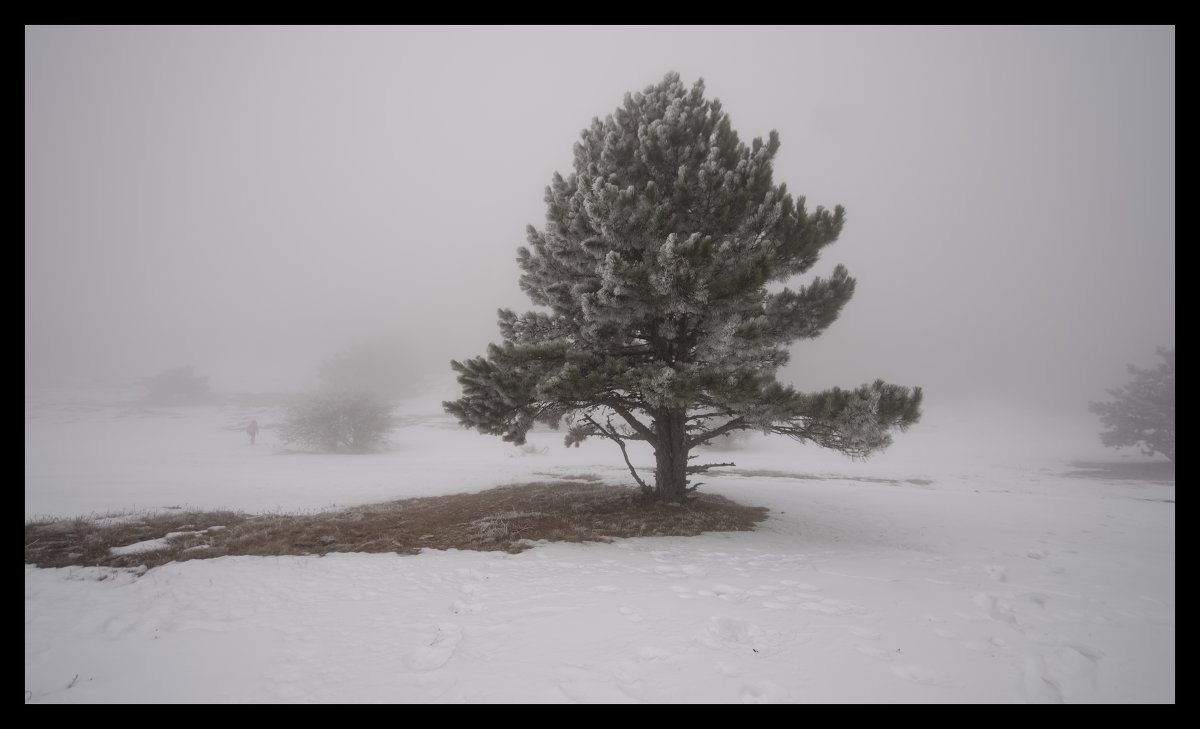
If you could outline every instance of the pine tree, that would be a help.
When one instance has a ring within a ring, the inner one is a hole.
[[[1094,402],[1090,404],[1091,411],[1099,416],[1104,426],[1110,430],[1101,434],[1101,442],[1108,447],[1140,446],[1145,455],[1161,453],[1174,463],[1175,456],[1175,349],[1158,348],[1157,353],[1164,361],[1152,369],[1141,369],[1131,365],[1127,368],[1134,379],[1127,384],[1107,391],[1116,400],[1109,402]]]
[[[664,501],[684,501],[691,475],[721,464],[691,465],[691,450],[721,435],[742,429],[778,433],[862,458],[889,445],[891,429],[903,429],[919,420],[922,390],[876,382],[856,388],[805,394],[777,382],[774,373],[789,360],[788,343],[817,336],[835,320],[856,285],[843,266],[803,287],[770,292],[767,287],[808,271],[843,229],[843,208],[806,210],[805,201],[772,182],[772,161],[780,145],[776,132],[747,146],[740,141],[719,101],[705,99],[703,80],[688,90],[674,72],[660,83],[625,97],[624,104],[603,121],[595,119],[575,146],[574,173],[565,178],[556,173],[546,191],[547,212],[545,230],[527,229],[529,247],[519,248],[520,286],[545,312],[498,312],[503,343],[489,345],[486,356],[453,363],[464,397],[443,406],[464,425],[520,445],[534,423],[568,424],[567,446],[595,436],[615,442],[637,484]],[[626,442],[645,441],[655,450],[656,466],[652,488],[629,461]]]

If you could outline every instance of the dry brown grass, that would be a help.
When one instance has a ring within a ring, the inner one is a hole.
[[[506,486],[478,493],[402,500],[321,513],[250,515],[228,511],[130,514],[120,518],[35,521],[25,525],[25,563],[45,567],[84,565],[121,567],[156,566],[170,562],[230,555],[321,555],[333,552],[372,552],[417,553],[421,548],[521,551],[540,541],[607,541],[615,538],[643,536],[690,536],[709,531],[748,531],[767,516],[766,508],[741,506],[719,496],[701,493],[682,506],[654,502],[633,489],[572,480]],[[168,540],[166,548],[126,555],[114,555],[110,549],[183,532]]]

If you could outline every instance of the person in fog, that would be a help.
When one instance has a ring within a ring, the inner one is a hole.
[[[259,427],[256,420],[252,420],[246,427],[246,432],[250,435],[251,445],[255,444],[256,437],[259,431]]]

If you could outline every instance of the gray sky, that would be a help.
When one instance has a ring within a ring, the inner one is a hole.
[[[1077,409],[1125,379],[1126,363],[1150,364],[1156,345],[1175,345],[1175,28],[876,29],[656,28],[133,29],[25,28],[25,357],[27,385],[59,381],[131,381],[169,367],[191,363],[219,389],[284,389],[309,385],[321,360],[355,342],[387,336],[411,344],[414,367],[445,369],[447,359],[473,356],[497,339],[496,308],[528,309],[514,260],[527,224],[544,222],[543,190],[554,171],[568,172],[581,128],[673,69],[689,84],[702,76],[744,140],[780,131],[775,177],[814,206],[845,204],[849,219],[841,240],[825,252],[818,274],[844,262],[860,283],[855,298],[824,336],[798,345],[784,379],[812,388],[874,380],[925,385],[932,403],[980,395]]]

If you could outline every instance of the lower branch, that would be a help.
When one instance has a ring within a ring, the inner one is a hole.
[[[641,479],[627,455],[627,449],[623,440],[613,432],[605,428],[598,423],[587,413],[582,416],[590,423],[602,434],[615,442],[619,446],[628,469],[635,480],[644,492],[650,492],[651,488]]]
[[[736,464],[732,462],[725,463],[712,463],[693,466],[689,466],[685,469],[688,474],[704,472],[711,468],[715,467],[736,466]]]
[[[710,431],[702,434],[688,440],[688,447],[690,448],[704,443],[716,437],[735,430],[742,429],[747,429],[750,427],[744,417],[738,417]]]
[[[657,448],[658,440],[653,430],[652,430],[634,416],[631,411],[618,403],[610,400],[606,400],[602,403],[610,408],[623,418],[641,437]]]

